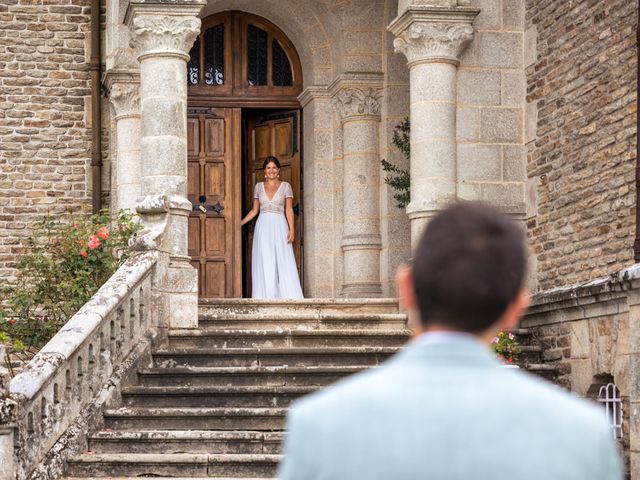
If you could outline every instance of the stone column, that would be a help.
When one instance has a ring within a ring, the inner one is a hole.
[[[396,36],[393,47],[407,57],[410,74],[411,157],[410,162],[411,186],[411,201],[406,210],[411,222],[412,247],[416,245],[417,240],[428,220],[456,198],[456,179],[457,146],[456,138],[457,80],[457,69],[462,53],[473,38],[472,23],[479,10],[466,7],[433,7],[422,5],[411,5],[389,25],[388,29]]]
[[[141,129],[141,120],[139,98],[139,75],[136,71],[128,72],[116,70],[106,73],[106,84],[109,91],[109,98],[114,109],[115,115],[117,145],[116,146],[116,208],[135,211],[137,200],[141,193],[141,178],[142,174],[140,145]]]
[[[332,87],[334,105],[340,117],[343,131],[343,234],[341,246],[343,251],[344,271],[342,295],[353,297],[368,297],[381,296],[380,261],[381,247],[379,194],[380,170],[379,140],[380,102],[382,95],[381,80],[377,75],[366,79],[359,75],[342,75]]]
[[[197,327],[197,272],[190,264],[187,247],[188,235],[188,217],[192,207],[187,198],[187,64],[190,50],[200,30],[201,21],[197,16],[207,0],[176,0],[169,2],[148,3],[143,0],[131,0],[125,18],[125,23],[129,26],[132,40],[132,47],[137,48],[140,65],[140,102],[142,133],[140,142],[142,165],[141,189],[143,197],[149,198],[161,196],[166,213],[166,226],[157,249],[169,255],[168,271],[158,279],[157,289],[166,293],[162,311],[166,313],[172,327]],[[138,211],[142,216],[149,212],[150,222],[157,218],[158,212],[153,208],[147,213],[144,206],[155,203],[143,200]]]

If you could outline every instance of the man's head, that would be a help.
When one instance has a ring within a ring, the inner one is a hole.
[[[479,203],[461,202],[452,205],[431,220],[415,250],[413,266],[404,282],[400,277],[401,296],[409,297],[408,306],[416,307],[419,312],[422,329],[427,330],[433,327],[479,334],[487,331],[498,324],[508,313],[508,323],[514,323],[526,304],[522,291],[526,265],[526,250],[523,230],[494,207]]]

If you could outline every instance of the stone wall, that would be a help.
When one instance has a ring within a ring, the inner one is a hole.
[[[640,409],[640,394],[637,381],[640,363],[640,271],[639,264],[613,275],[597,279],[586,284],[569,286],[552,290],[535,295],[532,306],[522,321],[521,326],[532,330],[536,341],[542,348],[544,362],[555,367],[557,374],[556,383],[580,396],[596,400],[601,386],[611,382],[618,386],[623,401],[623,437],[620,443],[625,453],[627,468],[633,479],[640,478],[640,448],[638,432]]]
[[[638,18],[637,2],[625,0],[560,2],[553,0],[528,0],[526,16],[527,28],[526,34],[527,114],[528,233],[535,255],[540,290],[571,283],[586,281],[612,272],[632,263],[635,220],[635,191],[634,180],[636,137],[636,25]]]
[[[3,283],[11,280],[14,271],[12,267],[21,251],[21,240],[33,233],[34,223],[49,211],[56,214],[69,209],[77,211],[84,205],[90,204],[89,166],[90,158],[90,131],[87,125],[90,96],[90,78],[88,56],[90,17],[90,0],[67,0],[47,1],[45,5],[28,0],[4,0],[0,5],[0,275]]]

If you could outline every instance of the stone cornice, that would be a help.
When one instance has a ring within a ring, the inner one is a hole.
[[[125,23],[129,26],[131,35],[131,46],[138,49],[138,61],[148,56],[178,56],[186,60],[189,58],[188,54],[200,30],[201,20],[197,17],[202,7],[206,4],[206,0],[178,0],[170,2],[162,1],[146,2],[142,0],[131,0],[125,16]]]
[[[471,8],[461,7],[448,8],[444,7],[414,6],[392,22],[388,28],[396,37],[394,44],[396,52],[403,53],[407,58],[409,65],[425,62],[444,62],[458,64],[463,52],[473,39],[473,30],[472,23],[479,10]]]
[[[116,120],[128,117],[136,117],[140,116],[139,87],[139,83],[131,82],[117,82],[112,85],[110,89],[109,99],[114,107]]]
[[[327,86],[309,86],[298,96],[298,100],[302,108],[306,107],[311,102],[316,99],[330,99],[331,95],[329,91]]]

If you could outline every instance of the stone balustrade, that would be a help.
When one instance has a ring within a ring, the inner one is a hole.
[[[122,378],[134,363],[149,351],[150,341],[156,332],[152,301],[152,285],[154,270],[159,259],[158,252],[148,251],[136,255],[128,260],[37,354],[21,373],[11,380],[8,390],[0,398],[0,480],[30,477],[38,467],[37,478],[56,478],[63,472],[65,455],[86,448],[81,428],[71,428],[75,425],[88,425],[92,430],[99,426],[102,407],[117,395]],[[14,460],[16,468],[5,468]],[[18,448],[14,451],[13,437]]]

